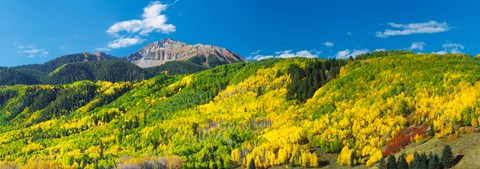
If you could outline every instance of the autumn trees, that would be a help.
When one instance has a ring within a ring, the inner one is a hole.
[[[416,140],[421,141],[427,133],[437,137],[443,137],[456,132],[463,126],[478,126],[480,114],[480,91],[478,59],[461,55],[447,55],[441,56],[425,54],[418,55],[405,52],[373,54],[348,61],[297,58],[287,59],[268,59],[256,62],[225,65],[188,75],[159,75],[150,79],[137,82],[94,82],[84,81],[66,85],[49,85],[0,87],[0,145],[0,161],[13,161],[20,166],[26,165],[29,160],[41,158],[52,163],[74,168],[103,167],[167,165],[181,166],[187,168],[229,168],[233,166],[264,168],[279,165],[315,167],[323,160],[317,153],[338,153],[337,164],[349,166],[364,164],[368,166],[374,165],[387,155],[400,150],[402,146]],[[398,159],[397,166],[404,166],[404,162],[410,163],[415,159],[412,153]],[[427,165],[439,164],[434,155]],[[390,163],[384,158],[385,167]]]

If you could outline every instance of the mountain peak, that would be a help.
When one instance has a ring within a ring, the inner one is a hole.
[[[214,67],[218,65],[231,63],[238,62],[243,62],[247,61],[237,54],[232,52],[227,49],[216,46],[199,44],[194,45],[190,45],[183,42],[177,41],[167,38],[149,44],[128,56],[127,55],[127,60],[135,64],[140,67],[146,68],[147,67],[152,67],[161,65],[169,61],[173,61],[178,60],[183,61],[187,61],[207,67]]]
[[[148,44],[144,47],[142,48],[149,47],[162,47],[175,45],[184,46],[189,45],[183,42],[177,41],[176,41],[170,38],[165,38],[167,39],[164,39]]]
[[[44,66],[48,67],[47,72],[52,71],[62,65],[65,64],[80,62],[100,61],[105,60],[119,60],[119,58],[100,52],[91,53],[85,52],[82,53],[70,54],[59,57],[49,61],[43,64]]]
[[[160,42],[165,43],[172,42],[176,42],[172,39],[170,38],[165,38],[165,39],[158,41]]]
[[[108,54],[101,52],[95,52],[91,54],[98,57],[103,56],[108,55]]]

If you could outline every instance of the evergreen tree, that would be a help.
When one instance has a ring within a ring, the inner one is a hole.
[[[354,167],[355,165],[356,154],[357,153],[353,152],[352,151],[350,159],[350,163],[351,167]]]
[[[348,61],[354,61],[354,58],[351,56],[349,56]]]
[[[435,168],[434,167],[434,160],[433,159],[429,159],[429,160],[428,164],[427,169],[437,169]]]
[[[98,160],[96,158],[94,162],[94,167],[95,169],[99,169],[98,162]]]
[[[431,137],[435,136],[435,130],[433,124],[431,124],[428,131],[429,136],[433,136]]]
[[[434,164],[434,157],[432,152],[430,151],[428,158],[429,160],[428,159],[428,164],[427,168],[430,169],[436,169],[432,167],[435,165]]]
[[[104,159],[104,146],[102,141],[101,140],[100,138],[99,140],[99,145],[100,149],[99,154],[100,159]]]
[[[398,167],[397,165],[395,156],[392,154],[391,154],[388,159],[387,162],[387,169],[397,169]]]
[[[433,158],[432,160],[431,158],[432,163],[432,167],[430,168],[437,169],[442,169],[444,168],[442,164],[438,155],[436,153]]]
[[[452,156],[452,151],[450,146],[448,145],[446,145],[443,150],[442,155],[441,162],[445,168],[450,168],[452,167],[454,162]]]
[[[434,158],[433,153],[430,151],[428,156],[429,162]]]
[[[249,167],[247,168],[251,169],[255,169],[255,162],[253,158],[250,160]]]
[[[408,169],[408,164],[405,157],[405,154],[401,154],[398,159],[398,169]]]
[[[385,159],[386,158],[382,156],[382,157],[379,162],[379,169],[386,169],[387,167]]]
[[[428,167],[428,159],[426,154],[425,153],[421,153],[423,154],[419,156],[418,164],[417,168],[420,169],[427,169]]]

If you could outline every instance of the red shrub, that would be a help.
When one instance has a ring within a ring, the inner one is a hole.
[[[420,126],[418,127],[410,127],[402,129],[398,134],[387,142],[387,146],[383,153],[384,156],[387,156],[391,154],[399,151],[403,148],[409,144],[416,135],[424,136],[427,131],[428,126]]]

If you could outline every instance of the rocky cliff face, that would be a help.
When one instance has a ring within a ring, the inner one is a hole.
[[[132,63],[142,68],[158,66],[164,64],[165,62],[178,60],[185,61],[189,61],[201,65],[208,67],[213,67],[219,65],[237,62],[243,62],[247,61],[240,56],[232,52],[227,49],[218,47],[217,46],[197,44],[195,45],[189,45],[185,43],[172,40],[173,39],[166,39],[151,43],[142,48],[128,56],[127,55],[127,60]]]

